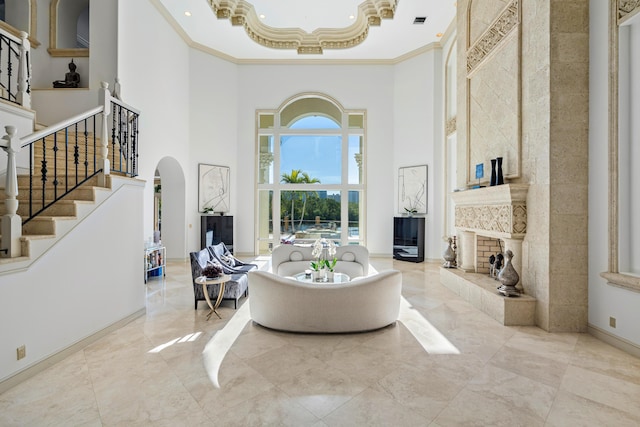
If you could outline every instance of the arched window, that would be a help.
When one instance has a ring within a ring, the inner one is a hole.
[[[282,242],[310,243],[321,237],[332,239],[340,244],[365,244],[364,211],[365,184],[364,179],[365,111],[345,110],[335,101],[325,96],[316,94],[304,94],[289,100],[276,110],[257,111],[258,130],[257,145],[257,229],[256,244],[258,253],[267,253],[271,247]]]

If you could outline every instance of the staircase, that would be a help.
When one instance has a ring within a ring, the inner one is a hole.
[[[106,199],[113,189],[113,173],[123,179],[137,176],[137,120],[139,112],[111,96],[103,83],[100,95],[104,105],[23,138],[19,140],[20,151],[13,154],[13,166],[16,176],[18,206],[14,216],[19,216],[22,223],[18,252],[16,236],[11,240],[14,246],[0,254],[0,274],[10,270],[26,268],[44,253]],[[11,192],[0,187],[0,216],[9,214],[7,207]],[[7,172],[9,177],[12,162],[8,161]],[[116,165],[116,171],[111,170],[109,160]],[[3,139],[11,142],[12,136],[8,134]],[[3,249],[8,247],[7,242],[1,240]],[[101,157],[102,152],[108,154],[106,159]],[[111,124],[106,118],[111,115]],[[2,240],[8,236],[0,236]]]
[[[0,265],[15,264],[20,268],[34,261],[44,253],[44,249],[50,247],[60,238],[69,231],[80,221],[95,209],[96,205],[106,198],[111,190],[111,177],[107,178],[108,186],[103,188],[98,185],[98,177],[94,176],[64,197],[45,209],[37,216],[22,226],[21,247],[21,256],[12,258],[0,258]],[[18,215],[24,218],[29,216],[29,175],[18,175],[19,200]],[[47,185],[45,192],[45,198],[48,204],[53,200],[54,185]],[[41,200],[42,190],[34,191],[33,198]],[[4,201],[0,201],[0,214],[4,215],[6,211]],[[35,201],[34,209],[41,209],[41,201]],[[5,189],[0,188],[0,193]]]

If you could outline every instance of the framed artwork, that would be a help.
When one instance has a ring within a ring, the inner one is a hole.
[[[230,168],[225,166],[220,166],[204,164],[198,164],[198,212],[225,213],[230,211]]]
[[[399,202],[398,204],[400,213],[423,214],[427,214],[427,165],[404,167],[399,168],[398,185]]]

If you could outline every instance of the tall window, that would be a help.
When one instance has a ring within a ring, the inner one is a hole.
[[[266,253],[274,246],[281,243],[310,243],[321,237],[332,239],[339,244],[365,244],[364,207],[365,188],[364,177],[365,111],[343,110],[338,103],[326,97],[315,94],[298,96],[288,101],[278,110],[258,111],[257,164],[257,253]]]

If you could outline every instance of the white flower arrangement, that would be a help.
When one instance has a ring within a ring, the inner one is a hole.
[[[325,249],[327,250],[327,254],[329,258],[333,258],[336,253],[336,246],[334,240],[328,240],[324,238],[320,238],[314,242],[313,247],[312,256],[318,259],[322,256]]]

